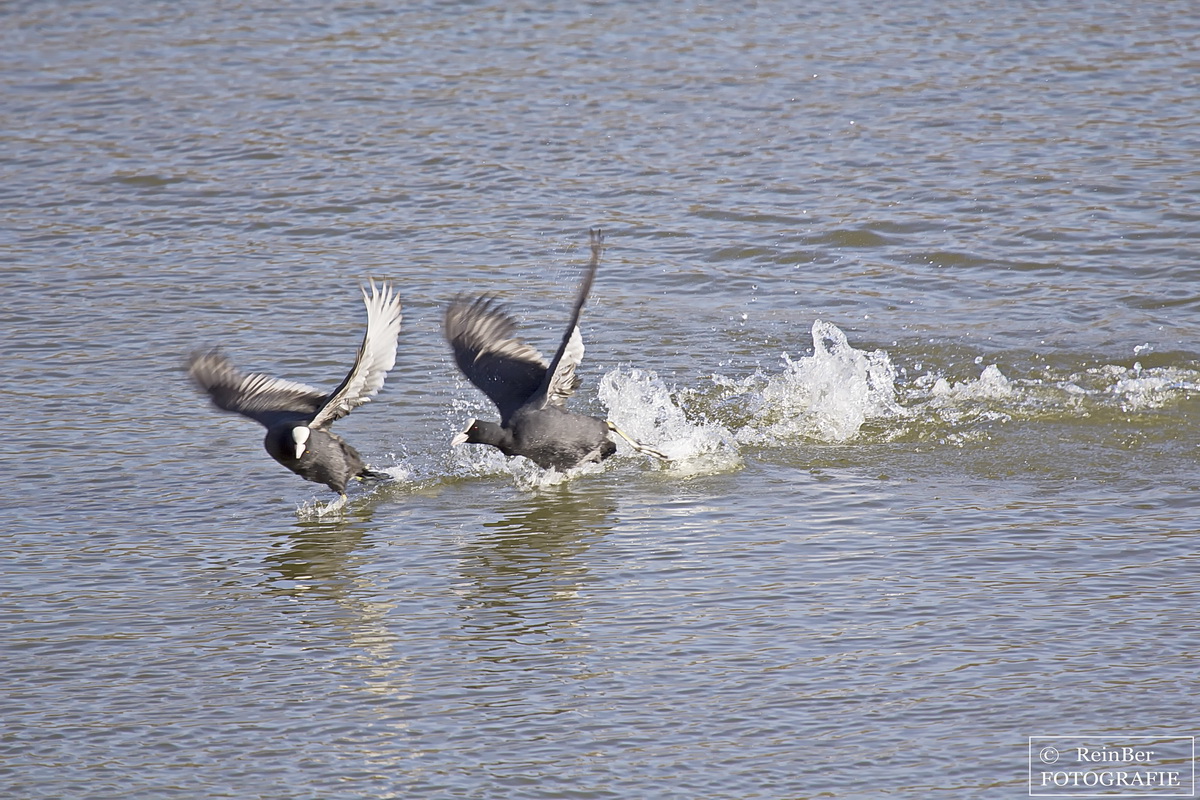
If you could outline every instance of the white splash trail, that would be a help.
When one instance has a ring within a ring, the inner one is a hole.
[[[663,452],[670,461],[652,463],[677,475],[708,474],[736,469],[742,464],[735,437],[729,429],[716,422],[690,421],[664,382],[652,371],[634,368],[617,368],[607,373],[600,382],[599,397],[608,410],[609,419],[632,437]],[[618,440],[619,452],[631,450]]]

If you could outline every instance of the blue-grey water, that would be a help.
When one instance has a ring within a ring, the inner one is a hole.
[[[1200,406],[1200,19],[1193,2],[732,4],[104,2],[31,0],[0,5],[0,307],[4,568],[0,586],[0,795],[16,798],[1024,798],[1029,736],[1172,737],[1198,733]],[[587,351],[573,408],[608,417],[674,457],[664,466],[628,451],[563,480],[450,440],[468,418],[496,413],[456,372],[439,329],[445,303],[459,291],[498,293],[543,353],[558,341],[587,251],[587,227],[604,227],[609,245],[582,325]],[[253,422],[217,411],[188,383],[181,364],[192,349],[221,345],[238,366],[332,389],[352,361],[366,319],[357,287],[369,277],[395,283],[406,304],[397,364],[380,396],[335,426],[395,483],[355,490],[341,513],[317,513],[334,495],[273,463]]]

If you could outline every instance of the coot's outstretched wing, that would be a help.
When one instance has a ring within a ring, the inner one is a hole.
[[[395,294],[391,286],[385,283],[378,287],[371,281],[369,295],[364,287],[362,291],[368,317],[367,328],[353,366],[341,384],[331,393],[310,422],[310,427],[324,427],[345,416],[353,409],[368,402],[382,388],[387,374],[395,364],[398,338],[402,319],[400,298]]]
[[[570,320],[558,350],[544,374],[543,380],[535,393],[535,401],[541,396],[540,406],[551,405],[562,407],[579,383],[575,373],[584,353],[582,339],[578,329],[578,322],[592,287],[603,247],[603,232],[599,229],[589,230],[591,257],[580,285]]]
[[[307,421],[326,401],[328,395],[312,387],[262,374],[245,374],[232,365],[226,357],[217,350],[193,353],[187,364],[188,374],[195,383],[210,396],[214,404],[219,408],[246,416],[269,428],[276,424],[289,421]]]
[[[499,410],[502,424],[506,424],[514,412],[525,404],[544,382],[547,364],[544,357],[534,348],[515,337],[516,323],[490,296],[482,296],[472,299],[460,295],[452,301],[445,314],[444,333],[454,352],[455,361],[464,375],[493,401]]]

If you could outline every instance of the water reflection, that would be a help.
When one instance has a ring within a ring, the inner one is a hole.
[[[357,568],[366,558],[357,552],[367,546],[366,537],[370,524],[371,510],[356,508],[330,519],[298,519],[292,529],[283,532],[280,548],[266,555],[263,561],[279,575],[268,578],[272,591],[293,596],[313,595],[340,602],[362,590],[362,574]]]
[[[545,644],[553,650],[573,650],[581,620],[580,591],[589,580],[588,550],[612,528],[611,516],[616,504],[608,494],[577,492],[572,486],[511,500],[500,518],[484,523],[477,539],[462,548],[459,564],[459,579],[455,588],[458,594],[464,640],[480,648],[479,657],[497,662],[530,656],[529,650],[515,646]]]
[[[364,689],[372,694],[407,700],[412,691],[412,672],[399,646],[400,638],[390,625],[391,615],[401,599],[380,585],[371,552],[376,545],[370,536],[374,506],[360,503],[351,506],[337,518],[297,520],[292,529],[282,532],[280,548],[264,557],[264,565],[277,574],[267,578],[269,592],[304,602],[287,608],[287,613],[299,613],[306,624],[318,623],[319,629],[313,639],[329,639],[323,632],[333,631],[339,642],[350,646],[343,651],[349,662],[360,669]],[[321,612],[323,603],[313,601],[330,601],[338,608],[336,613]]]

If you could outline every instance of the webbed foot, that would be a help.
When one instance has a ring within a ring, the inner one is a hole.
[[[636,451],[643,454],[652,456],[664,461],[669,461],[670,457],[658,450],[654,448],[639,442],[622,431],[611,421],[606,422],[609,429],[620,436]]]

